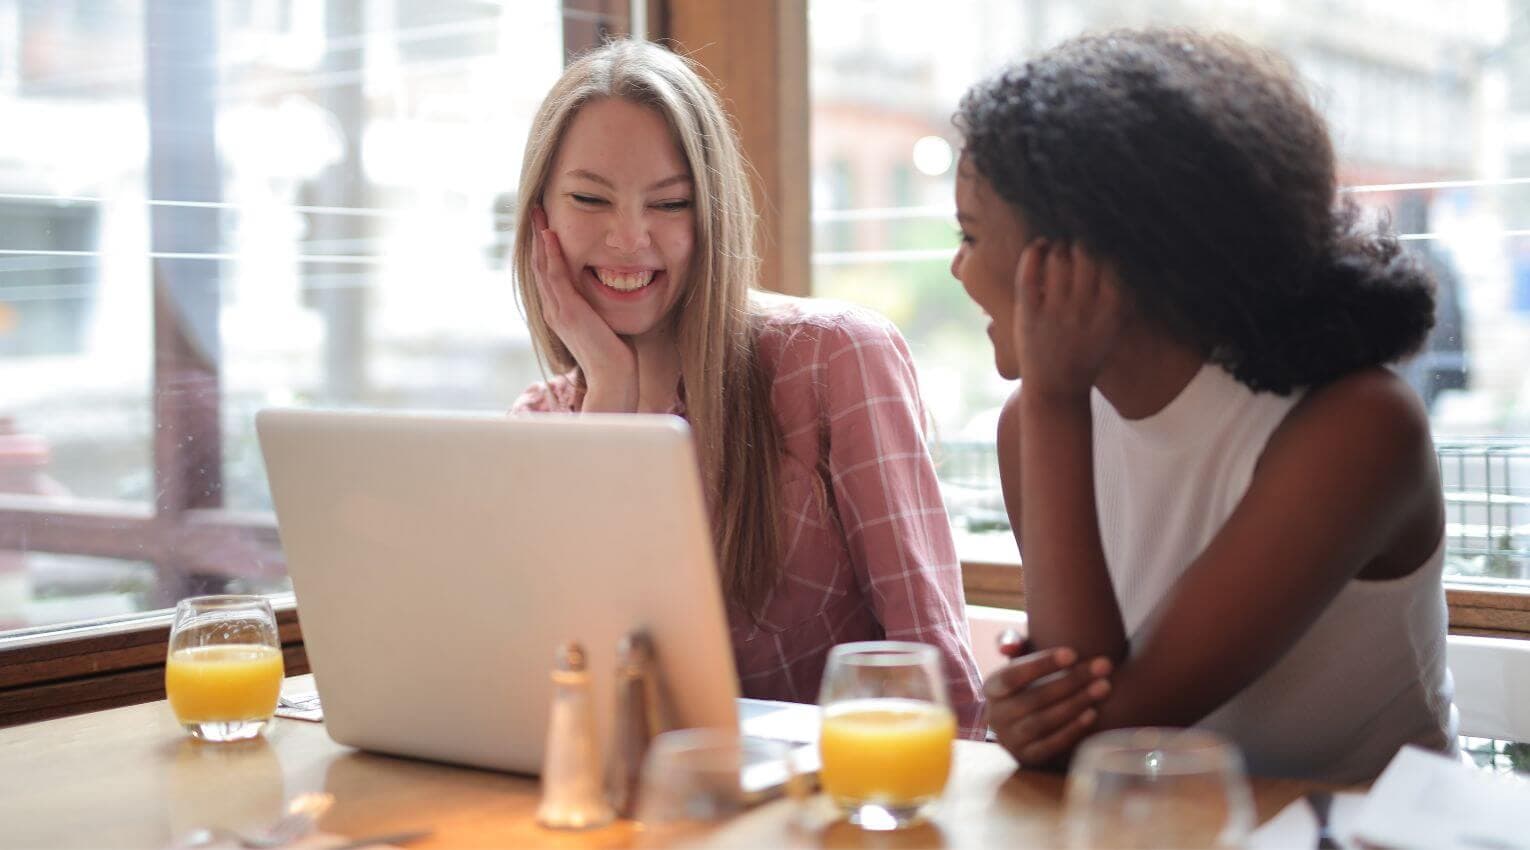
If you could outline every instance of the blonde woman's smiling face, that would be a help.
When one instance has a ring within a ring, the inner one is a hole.
[[[687,280],[695,241],[694,187],[689,168],[665,118],[654,109],[613,97],[589,102],[578,111],[565,131],[542,201],[550,229],[556,233],[576,289],[617,334],[632,337],[671,332],[670,319]]]

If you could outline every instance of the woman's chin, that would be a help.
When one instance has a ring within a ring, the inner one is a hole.
[[[1003,378],[1007,380],[1016,380],[1021,377],[1018,363],[1013,358],[1007,357],[1003,354],[997,351],[995,353],[995,365],[997,373]]]
[[[644,336],[656,328],[660,323],[661,317],[641,314],[648,311],[618,310],[596,308],[596,312],[617,335],[630,338]]]

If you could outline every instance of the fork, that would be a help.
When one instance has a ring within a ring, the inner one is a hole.
[[[267,850],[291,843],[305,836],[314,829],[318,820],[334,803],[333,795],[323,792],[311,792],[298,795],[289,802],[286,813],[264,830],[254,833],[244,833],[220,827],[209,827],[196,830],[187,835],[176,847],[181,848],[196,848],[230,840],[249,850]]]

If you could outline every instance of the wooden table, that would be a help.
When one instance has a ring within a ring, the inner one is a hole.
[[[186,737],[163,701],[0,730],[0,848],[162,848],[191,829],[211,825],[253,829],[277,817],[285,799],[304,791],[324,790],[335,794],[336,804],[320,823],[323,830],[354,837],[430,826],[435,834],[410,848],[487,847],[622,848],[633,844],[636,830],[627,821],[583,834],[543,830],[533,822],[539,787],[534,779],[364,753],[333,743],[321,724],[278,718],[259,740],[232,744],[204,744]],[[1014,763],[998,745],[959,741],[950,785],[931,823],[900,833],[867,833],[827,818],[821,798],[803,806],[784,801],[768,804],[728,824],[714,836],[719,847],[1031,848],[1056,847],[1062,776],[1014,769]],[[1254,790],[1261,823],[1310,786],[1294,781],[1255,779]]]

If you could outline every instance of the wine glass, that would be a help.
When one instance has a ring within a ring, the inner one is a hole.
[[[938,651],[931,645],[910,642],[878,641],[841,644],[830,650],[820,695],[823,716],[820,743],[821,764],[820,781],[825,793],[850,822],[869,830],[894,830],[920,823],[930,804],[941,796],[950,772],[956,726]]]
[[[734,730],[699,728],[666,732],[652,739],[641,772],[637,804],[640,847],[679,847],[708,835],[750,808],[780,792],[799,802],[807,793],[786,741],[741,736]]]
[[[165,674],[166,693],[176,718],[191,736],[202,740],[220,742],[249,739],[259,735],[274,713],[285,671],[273,608],[265,597],[249,595],[217,595],[181,599],[176,608],[168,646]]]
[[[1254,809],[1241,755],[1236,746],[1222,736],[1201,729],[1139,728],[1107,731],[1085,740],[1074,757],[1066,785],[1063,824],[1067,846],[1079,850],[1113,850],[1117,848],[1240,848],[1254,825]]]

